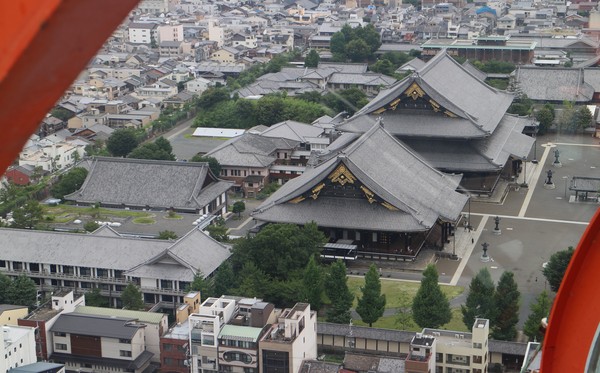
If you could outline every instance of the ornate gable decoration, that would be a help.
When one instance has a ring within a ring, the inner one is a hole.
[[[301,195],[290,200],[287,202],[296,204],[308,199],[316,200],[322,195],[333,197],[355,198],[364,198],[371,204],[378,204],[392,211],[399,211],[396,207],[381,198],[360,182],[343,163],[340,163],[336,169],[328,175],[328,177],[309,190]]]
[[[458,116],[444,107],[427,95],[427,93],[414,81],[406,90],[395,99],[388,104],[372,112],[373,115],[378,115],[389,110],[396,111],[398,108],[410,110],[427,110],[454,118]]]

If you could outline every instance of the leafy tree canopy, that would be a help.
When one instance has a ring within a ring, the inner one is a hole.
[[[218,177],[220,174],[221,169],[221,165],[219,164],[218,160],[213,157],[204,156],[199,154],[195,154],[190,160],[192,162],[206,162],[209,164],[209,168],[210,168],[214,175]]]
[[[240,216],[240,214],[245,211],[245,203],[242,201],[237,201],[233,203],[232,211],[233,213],[237,213],[238,215],[239,218]]]
[[[520,293],[514,278],[514,274],[509,271],[505,271],[501,276],[494,295],[494,301],[497,312],[495,320],[492,321],[492,334],[493,338],[501,340],[514,340],[517,334],[516,326],[519,320],[519,309]]]
[[[543,273],[549,284],[552,291],[557,292],[559,288],[567,268],[574,253],[574,249],[572,246],[567,249],[554,253],[550,258],[545,268],[543,268]]]
[[[124,157],[128,155],[132,150],[136,148],[139,142],[138,137],[135,130],[131,129],[120,129],[115,131],[114,131],[108,139],[106,145],[107,149],[113,156],[118,157]]]
[[[478,273],[472,280],[469,289],[469,293],[467,297],[466,304],[461,306],[462,313],[465,326],[470,327],[473,325],[476,318],[484,318],[490,320],[495,320],[496,310],[494,300],[495,286],[488,269],[484,267]]]
[[[133,310],[144,310],[144,303],[142,298],[142,294],[139,288],[133,283],[129,283],[123,291],[121,295],[121,299],[122,303],[124,309]]]
[[[101,289],[99,288],[94,288],[85,294],[85,301],[87,306],[100,307],[109,307],[109,302],[108,298],[102,295],[101,294]]]
[[[319,65],[320,57],[317,51],[313,49],[311,49],[305,58],[304,62],[304,66],[307,67],[311,68],[315,68]]]
[[[173,231],[168,230],[164,230],[164,231],[159,232],[158,239],[169,240],[174,240],[178,238],[177,234]]]
[[[51,191],[52,195],[56,198],[63,199],[65,195],[72,193],[78,190],[83,184],[89,172],[84,168],[80,167],[76,167],[65,173],[61,175],[58,182],[52,187]]]
[[[320,266],[318,265],[314,255],[310,259],[304,271],[302,280],[304,297],[303,297],[306,302],[310,303],[312,310],[317,311],[322,307],[322,298],[324,290],[324,283],[323,274]]]
[[[43,209],[37,200],[29,199],[22,207],[18,208],[13,211],[13,216],[14,222],[12,223],[12,227],[22,229],[32,229],[42,220],[43,216]]]
[[[140,159],[166,160],[175,160],[175,156],[171,153],[167,152],[156,143],[146,143],[137,147],[130,152],[127,157],[129,158]]]
[[[22,274],[14,279],[11,283],[6,292],[10,304],[26,306],[31,307],[36,304],[37,296],[37,291],[36,286],[33,280],[26,276],[27,275]]]
[[[523,332],[533,341],[534,339],[541,343],[543,339],[544,334],[540,331],[542,319],[548,317],[552,303],[546,291],[543,291],[530,306],[530,314],[524,325]]]
[[[340,259],[331,264],[325,280],[325,291],[331,302],[331,304],[327,311],[326,321],[334,323],[347,324],[351,321],[350,309],[355,296],[350,291],[347,284],[347,280],[346,267]]]

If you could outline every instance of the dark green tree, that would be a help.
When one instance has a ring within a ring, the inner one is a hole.
[[[399,295],[398,304],[398,311],[396,315],[395,323],[399,326],[401,330],[408,330],[414,326],[412,311],[412,300],[409,294],[405,291],[401,291]]]
[[[37,200],[29,199],[22,207],[18,208],[13,211],[13,216],[14,222],[12,223],[12,227],[22,229],[33,229],[43,218],[43,209]]]
[[[211,237],[217,241],[222,242],[226,242],[230,239],[227,233],[228,229],[223,222],[219,220],[215,224],[211,224],[205,228],[209,235]]]
[[[241,214],[241,213],[245,211],[245,203],[242,201],[237,201],[233,203],[232,211],[233,213],[237,213],[238,214],[238,218],[240,218]]]
[[[232,263],[235,271],[239,271],[245,262],[252,262],[262,271],[274,279],[288,279],[291,273],[305,268],[311,256],[318,254],[325,240],[323,233],[319,231],[315,223],[308,223],[301,227],[291,224],[271,224],[262,229],[255,237],[240,240],[234,245]]]
[[[376,73],[380,73],[385,75],[392,76],[394,75],[396,68],[392,62],[390,60],[382,58],[375,63],[369,66],[369,70]]]
[[[438,283],[438,272],[434,265],[429,264],[424,271],[419,289],[413,300],[412,310],[414,322],[421,328],[438,328],[447,323],[451,320],[452,316],[448,300],[442,291]]]
[[[542,319],[548,317],[552,304],[547,292],[543,291],[536,299],[536,302],[532,303],[530,307],[530,314],[524,325],[523,333],[527,335],[531,341],[536,340],[542,343],[544,334],[540,331]]]
[[[325,280],[325,291],[331,302],[330,306],[327,310],[326,321],[329,322],[343,324],[349,324],[351,318],[350,309],[355,296],[350,291],[347,284],[346,266],[344,264],[340,259],[330,265],[328,274]]]
[[[322,303],[322,297],[324,290],[324,283],[323,274],[321,268],[317,263],[314,254],[310,259],[304,271],[302,279],[304,297],[303,297],[306,302],[310,303],[312,310],[316,311],[320,310]]]
[[[171,153],[167,152],[156,143],[146,143],[137,147],[130,152],[127,156],[128,158],[141,159],[166,160],[175,160],[175,156]]]
[[[51,191],[52,195],[56,198],[63,199],[65,195],[72,193],[76,191],[81,187],[85,180],[87,176],[88,172],[85,168],[80,167],[76,167],[61,175],[58,182],[52,187]]]
[[[21,274],[12,281],[6,292],[10,304],[26,306],[31,307],[36,304],[37,296],[37,290],[34,281],[25,275]]]
[[[574,249],[571,245],[567,250],[564,250],[554,253],[550,258],[542,272],[549,284],[552,291],[557,292],[559,288],[567,268],[574,253]]]
[[[568,132],[575,128],[574,121],[576,111],[573,103],[568,101],[564,101],[562,107],[561,111],[557,118],[557,122],[559,130],[563,131]]]
[[[191,162],[207,162],[212,172],[215,176],[219,177],[221,169],[221,166],[217,160],[213,157],[204,156],[197,154],[190,159]]]
[[[520,293],[514,278],[513,272],[505,271],[501,276],[494,295],[494,301],[497,312],[495,320],[491,321],[492,327],[492,337],[499,340],[506,340],[513,341],[517,334],[516,326],[519,320],[519,311]]]
[[[193,280],[190,285],[189,288],[190,291],[199,291],[201,295],[202,299],[204,299],[213,296],[213,284],[211,280],[205,277],[202,271],[198,270],[194,276]]]
[[[139,142],[138,137],[134,129],[118,129],[111,134],[106,143],[106,147],[110,154],[116,157],[124,157],[128,155],[132,150],[136,148]]]
[[[229,94],[226,88],[222,87],[210,87],[202,93],[196,102],[198,108],[205,110],[209,109],[218,103],[229,100],[230,98]]]
[[[2,273],[0,273],[0,304],[11,304],[10,299],[9,297],[8,290],[12,282],[10,278]]]
[[[330,40],[330,49],[331,53],[335,56],[336,55],[340,56],[345,59],[346,51],[346,39],[343,33],[341,32],[337,32],[332,35],[332,36]]]
[[[589,109],[585,106],[581,106],[580,108],[575,111],[574,117],[572,122],[573,128],[572,126],[571,132],[579,132],[588,127],[592,124],[593,116]]]
[[[160,149],[164,151],[168,154],[172,154],[173,149],[171,144],[169,140],[168,140],[162,136],[159,136],[154,142]]]
[[[370,327],[383,315],[385,308],[386,301],[385,294],[381,294],[381,284],[376,265],[372,263],[369,269],[365,276],[365,285],[361,287],[362,297],[358,297],[358,303],[355,311],[360,315],[362,321],[369,324]]]
[[[139,288],[133,283],[129,283],[123,291],[121,295],[121,299],[122,303],[124,309],[131,310],[144,310],[144,302],[142,298],[142,294]]]
[[[159,232],[157,239],[168,240],[174,240],[178,238],[177,234],[173,231],[169,230],[166,230]]]
[[[90,220],[83,225],[84,230],[87,232],[93,232],[99,228],[100,228],[100,226],[96,221]]]
[[[539,124],[538,134],[541,135],[546,134],[548,130],[552,125],[554,121],[555,117],[554,109],[551,104],[546,104],[535,113],[535,117]]]
[[[320,57],[317,51],[313,49],[311,49],[306,56],[304,62],[304,66],[310,68],[315,68],[319,65]]]
[[[368,59],[371,53],[370,47],[364,40],[360,39],[355,39],[347,43],[346,48],[346,54],[349,59],[353,62],[363,62]]]
[[[238,295],[248,297],[263,297],[270,291],[269,286],[272,285],[271,281],[268,275],[266,274],[252,262],[246,262],[239,273],[240,280],[240,284],[236,292]]]
[[[228,260],[219,267],[215,275],[214,282],[214,296],[219,297],[223,295],[231,293],[237,286],[237,278],[233,271],[231,264]]]
[[[470,284],[469,291],[465,305],[461,305],[461,309],[463,316],[463,322],[468,327],[472,327],[476,318],[482,318],[490,320],[495,320],[496,310],[494,299],[495,286],[488,269],[484,267],[478,273],[472,280]]]
[[[109,302],[108,298],[102,295],[101,294],[101,289],[99,288],[92,288],[90,291],[85,294],[85,301],[87,306],[100,307],[109,307]]]

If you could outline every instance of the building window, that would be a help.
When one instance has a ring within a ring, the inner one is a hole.
[[[119,339],[119,343],[124,344],[131,344],[131,340],[129,339]]]
[[[23,269],[23,263],[21,262],[13,262],[13,270],[18,271]]]
[[[54,332],[54,336],[59,337],[66,337],[66,333],[62,332]]]
[[[171,344],[163,344],[163,350],[166,351],[172,351],[173,345]]]
[[[6,261],[4,260],[0,260],[0,267],[5,268],[6,268]]]
[[[67,349],[67,345],[62,343],[55,343],[55,350],[62,351],[66,351]]]
[[[482,349],[482,344],[480,343],[473,343],[473,348],[480,349]]]
[[[481,364],[483,359],[482,360],[482,356],[473,355],[473,363],[480,364]]]
[[[123,357],[130,357],[132,356],[132,352],[130,351],[124,350],[120,350],[120,356]]]

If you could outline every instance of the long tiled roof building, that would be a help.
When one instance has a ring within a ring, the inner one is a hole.
[[[507,114],[507,110],[513,101],[513,94],[490,87],[445,53],[439,53],[431,61],[408,77],[385,90],[353,116],[336,128],[340,131],[362,133],[367,132],[378,117],[385,123],[385,128],[437,169],[444,172],[464,174],[461,186],[468,191],[479,193],[492,193],[501,175],[508,178],[518,173],[522,161],[528,156],[535,139],[523,134],[525,127],[534,125],[533,119]]]

